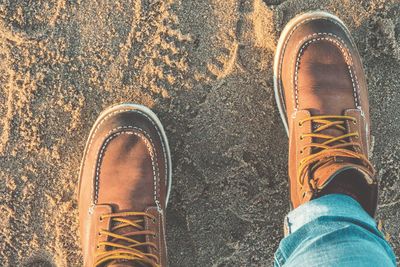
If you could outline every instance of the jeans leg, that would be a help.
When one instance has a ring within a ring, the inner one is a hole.
[[[333,194],[321,197],[304,204],[289,213],[286,219],[285,224],[288,234],[281,242],[279,247],[275,255],[275,266],[344,266],[348,267],[363,266],[386,266],[384,267],[396,266],[396,258],[390,246],[381,233],[377,228],[376,222],[364,210],[357,201],[348,196],[339,194]]]

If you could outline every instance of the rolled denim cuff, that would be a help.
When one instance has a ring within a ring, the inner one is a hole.
[[[376,222],[362,207],[356,200],[349,196],[341,194],[329,194],[308,202],[291,211],[285,218],[285,236],[289,235],[308,223],[321,217],[339,217],[351,221],[357,222],[357,221],[376,229]]]

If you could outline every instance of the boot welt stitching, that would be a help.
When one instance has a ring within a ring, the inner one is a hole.
[[[96,162],[95,183],[95,193],[94,204],[97,204],[98,199],[99,183],[99,178],[100,164],[99,164],[102,160],[105,148],[111,140],[120,135],[123,134],[135,135],[140,138],[145,142],[146,146],[147,147],[151,157],[153,174],[154,186],[153,191],[154,189],[154,195],[155,201],[157,197],[156,194],[157,190],[156,189],[157,186],[156,177],[159,177],[159,173],[155,170],[157,169],[155,165],[157,164],[154,159],[154,154],[151,146],[146,138],[144,138],[142,134],[140,134],[133,132],[129,132],[125,131],[123,132],[119,132],[115,133],[107,138],[101,148],[98,160]],[[151,140],[148,136],[149,140]]]
[[[346,62],[352,82],[353,90],[353,94],[355,102],[356,107],[359,108],[358,93],[359,90],[356,89],[356,85],[354,77],[355,75],[353,76],[353,72],[351,66],[353,63],[350,52],[344,44],[345,43],[341,44],[337,40],[327,37],[321,37],[319,38],[314,38],[308,41],[302,45],[299,51],[296,62],[295,73],[295,78],[294,76],[295,84],[295,96],[296,100],[295,105],[296,109],[299,105],[298,100],[298,73],[300,61],[303,52],[306,47],[312,43],[318,41],[325,40],[331,42],[336,45],[343,54],[344,57],[349,59],[350,61],[350,65]],[[317,34],[310,35],[305,38],[306,39],[312,36],[321,35],[326,35],[333,36],[341,40],[340,37],[337,36],[333,34],[327,33],[315,33]]]

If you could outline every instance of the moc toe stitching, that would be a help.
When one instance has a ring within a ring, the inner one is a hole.
[[[282,93],[282,87],[281,78],[283,61],[286,50],[288,46],[289,41],[294,32],[301,26],[306,23],[315,20],[323,20],[331,22],[338,26],[343,30],[346,31],[341,24],[332,19],[320,17],[312,17],[301,21],[293,27],[287,37],[283,46],[283,48],[279,58],[278,77],[279,81],[277,85],[280,92],[281,91]],[[283,103],[283,106],[286,110],[285,106],[285,102],[284,95],[281,95],[281,103]],[[294,102],[294,98],[293,100],[293,104]],[[293,95],[292,94],[292,99],[293,97]]]
[[[298,50],[296,62],[295,67],[295,72],[294,79],[295,87],[294,94],[295,100],[294,104],[296,111],[299,107],[298,94],[299,94],[298,89],[298,74],[301,58],[306,48],[312,43],[320,41],[328,41],[337,46],[342,53],[348,68],[352,83],[353,89],[353,94],[356,107],[360,109],[361,105],[359,89],[357,76],[355,70],[352,68],[353,62],[350,51],[342,39],[338,36],[334,34],[330,33],[326,33],[316,33],[308,36],[299,42],[299,44],[302,44]],[[330,37],[315,37],[317,36],[332,36]],[[312,37],[314,37],[307,41],[305,41]]]
[[[97,124],[96,128],[93,133],[91,139],[90,139],[87,151],[90,151],[93,141],[96,137],[96,134],[99,130],[101,125],[111,117],[115,116],[116,114],[125,113],[137,113],[143,116],[149,121],[150,121],[152,125],[156,131],[160,140],[164,140],[163,139],[162,135],[158,127],[150,117],[146,114],[139,110],[125,109],[118,109],[108,114]],[[161,142],[162,150],[163,150],[164,158],[167,159],[167,154],[164,142]],[[165,165],[165,173],[167,177],[167,165]]]
[[[120,126],[113,129],[108,132],[105,136],[107,136],[104,141],[100,149],[98,158],[95,163],[94,170],[95,177],[94,190],[94,195],[93,204],[97,204],[98,199],[99,185],[99,176],[100,172],[101,164],[106,148],[110,143],[113,139],[123,134],[132,134],[140,138],[145,143],[151,158],[153,173],[154,187],[153,185],[154,195],[154,202],[160,199],[159,184],[159,176],[158,164],[155,158],[157,158],[157,153],[155,149],[154,143],[152,139],[148,133],[142,129],[137,127],[128,125],[129,126]],[[129,129],[131,131],[125,131]],[[138,131],[138,133],[132,130]]]

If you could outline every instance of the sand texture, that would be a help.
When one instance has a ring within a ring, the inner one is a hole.
[[[298,13],[316,9],[329,11],[339,16],[348,24],[362,55],[368,79],[374,141],[373,160],[381,180],[379,217],[396,252],[400,255],[400,0],[95,0],[91,1],[75,0],[0,0],[0,180],[0,266],[82,266],[78,228],[77,194],[78,170],[89,129],[102,109],[112,104],[129,101],[150,106],[164,123],[171,143],[174,181],[167,219],[170,267],[271,266],[274,252],[283,234],[283,218],[289,209],[287,183],[287,138],[274,101],[272,75],[273,56],[277,41],[285,23]]]

